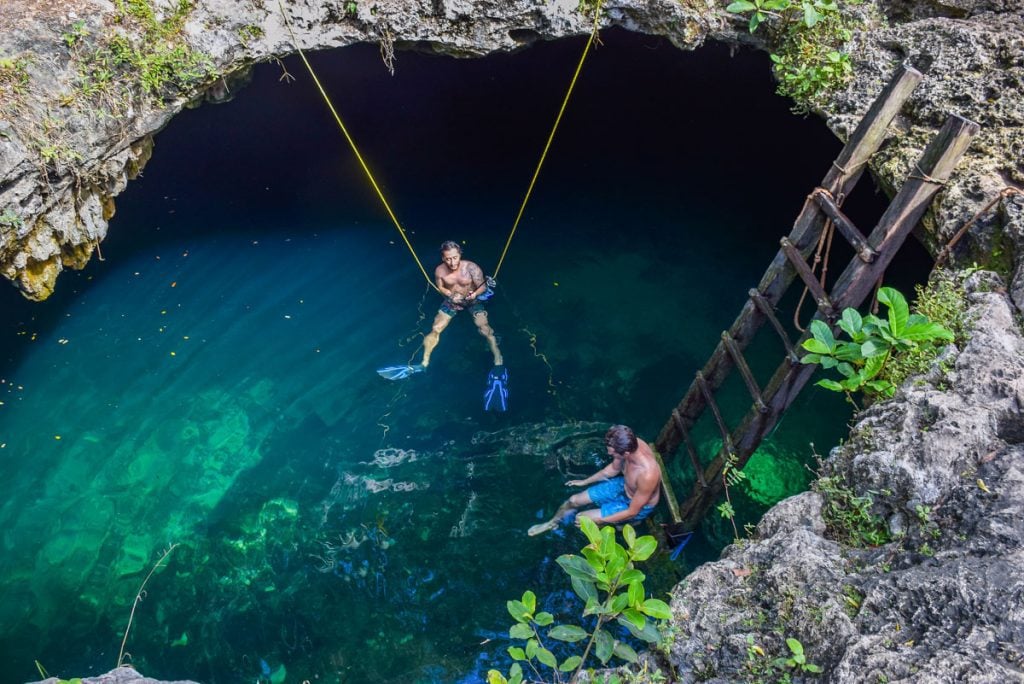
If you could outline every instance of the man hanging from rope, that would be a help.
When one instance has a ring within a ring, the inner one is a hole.
[[[441,246],[441,262],[435,270],[436,287],[445,298],[433,322],[431,330],[424,338],[424,352],[421,364],[424,368],[429,366],[430,358],[439,341],[440,334],[444,331],[457,313],[465,309],[469,310],[480,334],[486,339],[492,353],[495,366],[503,366],[503,359],[493,330],[489,325],[487,313],[479,298],[488,290],[482,269],[474,262],[462,259],[462,247],[454,241],[445,241]]]

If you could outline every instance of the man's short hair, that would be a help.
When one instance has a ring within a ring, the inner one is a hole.
[[[632,429],[624,425],[614,425],[605,433],[605,442],[606,446],[611,448],[616,454],[622,455],[636,451],[638,444],[636,436]]]
[[[462,249],[460,245],[453,241],[449,240],[445,241],[441,244],[440,251],[442,254],[447,251],[454,249],[457,250],[460,255],[462,254]]]

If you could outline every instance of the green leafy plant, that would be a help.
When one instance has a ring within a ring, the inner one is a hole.
[[[843,8],[836,0],[736,0],[726,7],[727,12],[749,16],[748,29],[753,34],[760,26],[765,26],[780,95],[794,98],[796,112],[805,113],[820,105],[827,93],[837,90],[848,82],[852,76],[852,65],[844,47],[852,36],[852,29],[858,22],[851,12],[844,11],[844,7],[859,3],[855,1],[845,3]]]
[[[644,586],[645,576],[633,563],[648,560],[658,545],[653,536],[637,537],[633,528],[627,524],[622,531],[625,547],[616,542],[614,526],[599,528],[590,518],[580,516],[580,526],[590,543],[578,555],[562,555],[556,561],[569,576],[574,592],[585,602],[583,617],[596,616],[596,621],[591,631],[577,624],[562,624],[552,627],[555,616],[537,609],[536,595],[531,591],[524,592],[521,599],[507,601],[508,610],[515,622],[509,630],[510,638],[526,642],[521,646],[510,646],[508,651],[514,661],[507,677],[493,668],[487,675],[488,684],[521,684],[524,680],[523,666],[529,667],[533,674],[531,681],[574,681],[585,666],[592,652],[603,665],[615,656],[630,663],[638,663],[638,656],[631,646],[615,638],[606,626],[614,622],[627,629],[633,636],[650,644],[657,644],[663,636],[658,621],[667,620],[672,616],[665,601],[646,597]],[[551,640],[572,643],[587,643],[581,655],[572,655],[559,662],[547,645]],[[551,679],[545,680],[541,667],[549,671]]]
[[[790,656],[776,659],[773,663],[774,666],[780,669],[795,671],[801,673],[812,673],[816,674],[822,672],[822,667],[808,662],[805,655],[803,646],[800,641],[794,638],[788,638],[785,640],[790,652]]]
[[[820,320],[812,321],[810,328],[812,336],[803,342],[803,348],[810,353],[801,358],[801,362],[807,364],[816,363],[827,369],[833,368],[843,376],[842,380],[823,379],[816,384],[827,389],[845,393],[849,399],[852,393],[858,391],[872,392],[877,396],[888,397],[894,394],[897,385],[891,380],[878,377],[892,356],[929,350],[933,359],[937,352],[936,344],[953,340],[954,336],[950,330],[920,314],[910,314],[907,302],[903,295],[893,288],[885,287],[879,290],[877,300],[887,307],[887,317],[883,319],[873,315],[863,317],[854,309],[848,308],[843,311],[839,326],[849,337],[849,341],[837,340],[828,324]]]
[[[158,14],[147,0],[115,0],[117,11],[112,20],[123,27],[113,27],[98,36],[93,36],[86,30],[83,22],[76,22],[62,37],[78,64],[79,94],[104,101],[112,111],[123,105],[138,91],[159,103],[208,78],[213,72],[209,57],[191,48],[182,34],[185,22],[194,6],[193,0],[178,0],[166,15]],[[66,97],[66,105],[76,100],[76,93]]]
[[[738,460],[735,453],[729,452],[724,462],[722,473],[722,478],[726,501],[718,505],[717,509],[722,518],[729,520],[734,530],[734,539],[739,539],[738,530],[735,521],[735,517],[736,513],[731,500],[730,491],[730,486],[737,486],[746,480],[746,475],[738,466]]]
[[[18,229],[22,227],[23,221],[21,218],[13,209],[7,208],[0,215],[0,227],[11,229]]]
[[[812,484],[812,489],[820,493],[824,500],[822,513],[828,535],[839,542],[856,547],[875,547],[891,541],[889,531],[883,519],[872,512],[874,500],[871,494],[857,495],[843,483],[839,476],[834,475],[820,478]]]

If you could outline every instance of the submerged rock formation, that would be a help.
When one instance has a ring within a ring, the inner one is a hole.
[[[839,543],[828,491],[808,492],[777,505],[758,526],[758,538],[728,548],[720,561],[700,567],[673,593],[678,634],[671,656],[680,680],[753,681],[800,673],[798,664],[772,663],[795,654],[784,638],[798,639],[808,662],[824,668],[827,681],[1022,681],[1024,632],[1022,557],[1024,346],[1019,324],[1024,302],[1024,271],[1017,257],[1024,245],[1024,197],[999,191],[1024,184],[1024,23],[1017,0],[887,0],[863,5],[865,24],[851,39],[853,79],[818,111],[839,138],[847,136],[899,63],[906,60],[925,72],[925,79],[902,112],[870,170],[888,192],[898,187],[949,112],[979,122],[983,129],[929,214],[922,237],[935,253],[992,200],[960,247],[963,263],[979,260],[1001,271],[1008,284],[977,274],[970,283],[974,334],[949,373],[937,371],[904,387],[895,400],[874,406],[861,416],[850,441],[834,452],[824,471],[860,496],[873,491],[873,510],[884,515],[891,542],[867,549]],[[230,97],[253,64],[295,51],[276,1],[220,0],[192,6],[149,0],[152,16],[128,16],[110,0],[7,0],[0,7],[0,272],[32,300],[51,295],[62,269],[84,267],[107,233],[117,197],[153,154],[152,136],[183,108]],[[585,33],[591,21],[571,2],[437,0],[431,3],[329,0],[319,3],[288,3],[286,10],[299,47],[313,49],[379,42],[387,66],[395,49],[416,48],[467,57],[522,47],[532,41]],[[707,39],[764,48],[760,34],[748,35],[745,20],[724,12],[723,3],[608,0],[601,24],[665,36],[681,49],[696,49]],[[103,72],[86,47],[149,44],[147,58],[168,60],[171,75],[151,82]],[[182,48],[164,54],[152,46]]]

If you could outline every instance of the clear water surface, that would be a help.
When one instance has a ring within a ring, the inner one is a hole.
[[[458,316],[443,337],[429,371],[398,384],[382,380],[373,369],[411,361],[438,303],[363,180],[343,140],[296,59],[285,61],[299,82],[286,86],[277,65],[262,65],[232,103],[185,112],[156,138],[155,157],[120,200],[102,261],[62,278],[52,300],[33,306],[5,290],[0,364],[0,472],[6,487],[0,510],[0,655],[20,681],[36,677],[35,660],[63,677],[101,673],[114,665],[134,594],[160,551],[177,543],[166,567],[150,580],[128,643],[134,664],[148,676],[202,681],[425,682],[480,681],[489,666],[508,666],[506,600],[532,588],[561,620],[581,610],[554,559],[583,545],[575,530],[529,539],[524,531],[566,497],[565,478],[601,467],[599,435],[612,422],[625,422],[651,441],[741,304],[840,146],[818,121],[793,118],[772,91],[766,59],[713,46],[682,54],[661,40],[610,30],[586,68],[488,308],[511,374],[511,412],[485,414],[480,403],[490,356],[467,316]],[[464,240],[466,256],[492,271],[582,44],[571,39],[476,61],[400,52],[394,77],[388,76],[373,45],[312,56],[430,272],[442,239]],[[767,505],[807,486],[812,442],[823,452],[841,436],[849,409],[838,398],[810,389],[750,466],[752,487],[736,494],[741,523],[756,519]],[[733,534],[712,516],[680,560],[649,563],[650,591],[662,594],[698,563],[713,557]],[[780,360],[778,343],[766,335],[751,358],[763,379]],[[867,189],[850,210],[870,227],[882,202]],[[908,283],[924,275],[919,251],[893,270]],[[750,402],[731,384],[725,410],[735,420]],[[693,481],[685,461],[669,467],[680,496]],[[701,439],[710,455],[715,431],[704,425]]]

